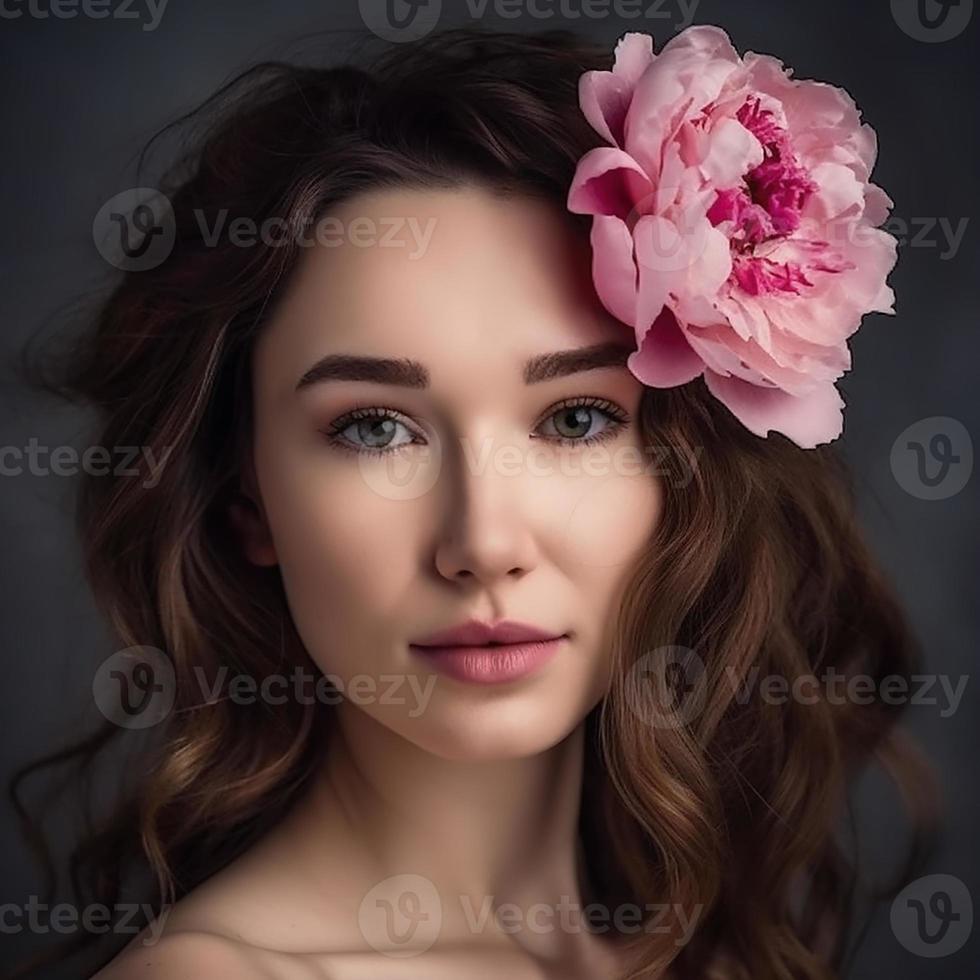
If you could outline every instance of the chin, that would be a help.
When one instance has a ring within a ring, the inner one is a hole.
[[[538,697],[519,704],[489,703],[476,707],[470,704],[447,709],[416,719],[399,733],[421,749],[437,757],[454,761],[487,762],[535,756],[552,748],[573,732],[584,719],[585,714],[569,710],[570,706],[563,710],[551,699]]]

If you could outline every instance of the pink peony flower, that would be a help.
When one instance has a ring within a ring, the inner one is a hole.
[[[616,45],[614,70],[585,72],[579,83],[580,107],[591,125],[611,145],[593,148],[580,159],[568,195],[569,211],[594,215],[591,235],[594,288],[607,311],[635,329],[637,346],[627,365],[640,381],[654,387],[673,387],[703,376],[708,389],[750,430],[761,437],[776,429],[805,449],[834,439],[841,433],[843,402],[834,382],[851,366],[847,340],[869,311],[893,313],[894,294],[885,281],[896,260],[896,240],[880,228],[893,202],[869,178],[877,151],[876,137],[845,90],[824,83],[793,79],[777,58],[749,53],[740,58],[723,29],[694,25],[675,36],[655,56],[650,35],[627,32]]]

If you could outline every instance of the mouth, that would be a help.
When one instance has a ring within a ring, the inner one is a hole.
[[[535,625],[509,620],[503,620],[493,623],[472,619],[460,624],[412,641],[415,646],[431,648],[440,647],[496,647],[559,639],[562,634]]]
[[[498,648],[503,649],[521,646],[529,643],[550,642],[561,638],[565,635],[543,639],[529,640],[521,642],[512,642],[492,641],[484,643],[454,644],[410,644],[414,647],[424,650],[436,651],[454,649],[476,649],[481,650]]]
[[[513,643],[490,642],[479,644],[441,646],[410,644],[412,652],[423,658],[440,673],[459,681],[476,684],[497,684],[526,678],[539,672],[559,651],[568,638],[567,633],[556,637]]]

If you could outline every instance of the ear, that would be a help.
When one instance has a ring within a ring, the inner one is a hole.
[[[241,545],[243,553],[251,563],[260,566],[273,566],[279,563],[250,460],[240,482],[240,490],[229,505],[229,519]]]

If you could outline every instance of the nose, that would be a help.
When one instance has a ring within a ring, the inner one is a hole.
[[[445,473],[447,492],[438,499],[444,515],[440,525],[435,558],[436,571],[445,579],[464,583],[474,581],[488,587],[503,580],[521,578],[536,567],[538,555],[533,523],[523,506],[528,497],[523,475],[494,474],[492,463],[473,471],[460,457],[450,473]]]

